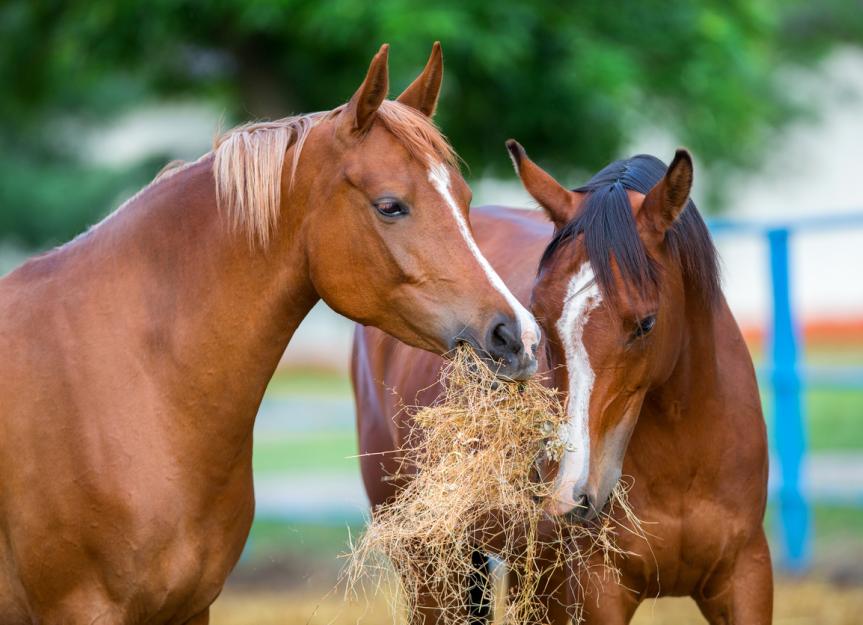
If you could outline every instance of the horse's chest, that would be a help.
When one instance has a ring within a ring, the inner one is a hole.
[[[165,611],[177,615],[183,612],[183,618],[187,619],[209,606],[219,594],[229,574],[240,557],[248,536],[253,517],[253,495],[250,488],[247,494],[235,493],[233,497],[218,498],[208,509],[206,521],[194,524],[186,536],[182,537],[168,554],[160,571],[155,571],[161,580],[173,580]],[[168,622],[185,622],[175,618]],[[171,603],[175,604],[176,608],[169,608]]]
[[[92,514],[80,512],[90,508],[78,506],[74,519],[52,510],[38,518],[39,525],[19,537],[16,574],[21,580],[21,600],[29,613],[40,619],[59,613],[88,622],[103,613],[121,615],[116,622],[166,625],[185,622],[208,607],[218,595],[228,575],[240,556],[252,521],[254,503],[250,474],[224,483],[210,493],[184,488],[142,489],[140,494],[121,503],[112,500],[110,508],[99,508]],[[0,589],[0,610],[6,598]],[[61,563],[46,569],[44,562]],[[57,527],[64,527],[63,536],[58,536]],[[94,498],[81,503],[96,504]]]
[[[5,625],[25,625],[31,623],[26,603],[24,591],[16,575],[14,566],[6,545],[5,537],[0,535],[0,570],[0,614]]]
[[[248,498],[238,498],[215,501],[209,508],[210,517],[178,523],[175,536],[150,561],[150,565],[130,572],[129,579],[134,579],[134,593],[124,593],[122,610],[128,614],[136,612],[148,615],[144,622],[170,625],[183,623],[207,609],[218,596],[229,574],[239,559],[246,541],[253,516],[252,496],[250,491]]]
[[[637,512],[643,526],[643,537],[630,534],[620,537],[628,551],[634,555],[621,562],[621,566],[632,587],[640,589],[643,594],[688,595],[700,586],[707,577],[719,570],[732,567],[737,554],[754,529],[746,516],[711,500],[682,499],[669,506],[642,506]]]

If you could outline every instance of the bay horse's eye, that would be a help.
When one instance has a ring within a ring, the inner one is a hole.
[[[393,198],[381,198],[373,202],[373,204],[376,209],[382,216],[390,218],[403,216],[409,213],[407,206],[397,199]]]
[[[656,322],[656,315],[649,315],[639,321],[638,325],[635,331],[635,337],[643,337],[650,333],[654,327]]]

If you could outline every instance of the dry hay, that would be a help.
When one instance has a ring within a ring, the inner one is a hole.
[[[412,476],[394,500],[377,509],[360,541],[353,547],[347,575],[349,593],[368,589],[361,581],[374,580],[373,591],[376,595],[383,580],[394,580],[409,612],[432,599],[441,623],[465,623],[467,615],[468,589],[476,571],[474,551],[490,553],[508,565],[517,582],[509,590],[503,620],[507,623],[545,622],[538,594],[550,592],[544,575],[557,567],[584,566],[591,560],[595,574],[618,576],[611,559],[617,552],[613,539],[618,525],[613,518],[614,508],[622,508],[629,527],[640,527],[626,504],[625,489],[618,487],[612,496],[611,509],[589,528],[549,516],[542,508],[542,498],[549,494],[550,484],[538,478],[537,460],[543,458],[556,463],[564,449],[559,433],[567,417],[558,393],[535,380],[522,383],[500,381],[472,350],[460,348],[442,372],[443,396],[434,406],[419,408],[413,416],[415,426],[402,453],[400,475]],[[486,601],[491,601],[492,587],[489,583],[484,591]]]

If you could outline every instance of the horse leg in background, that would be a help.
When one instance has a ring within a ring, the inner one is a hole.
[[[576,610],[569,585],[570,567],[565,565],[546,569],[541,573],[537,583],[535,593],[532,593],[544,612],[539,621],[544,625],[566,625],[575,621]],[[518,564],[512,564],[507,574],[507,602],[512,597],[517,595],[521,591],[522,575],[518,571]]]
[[[588,579],[581,582],[575,575],[570,578],[576,586],[570,588],[571,596],[576,597],[579,604],[576,608],[580,611],[582,618],[581,625],[627,625],[633,617],[641,601],[633,592],[611,579],[607,580]],[[584,593],[578,584],[585,583],[588,593]]]
[[[420,587],[412,586],[412,592],[417,592],[409,603],[409,616],[408,621],[410,625],[434,625],[447,622],[470,623],[480,625],[481,621],[469,620],[473,617],[469,615],[469,603],[470,599],[467,586],[464,590],[465,594],[459,598],[447,597],[451,600],[455,599],[453,604],[444,604],[442,598],[448,594],[442,582],[434,580],[434,576],[419,569],[410,572],[411,579],[416,583],[421,583]]]
[[[410,620],[411,625],[430,625],[451,620],[472,625],[487,625],[491,620],[492,596],[493,590],[491,586],[489,560],[482,551],[474,550],[472,554],[473,573],[464,589],[464,595],[457,605],[441,605],[441,598],[445,593],[443,588],[429,580],[419,592],[411,611]],[[410,575],[417,576],[419,572],[414,570]],[[423,578],[428,580],[432,577],[428,575]]]
[[[773,585],[771,559],[764,530],[760,528],[748,545],[741,550],[731,570],[726,572],[715,580],[708,580],[700,596],[694,597],[702,613],[711,625],[769,625],[772,621],[773,595]]]
[[[489,560],[485,553],[479,550],[474,550],[472,554],[473,571],[469,581],[467,603],[469,616],[468,621],[469,625],[485,625],[489,622],[491,614],[493,591],[491,585]]]

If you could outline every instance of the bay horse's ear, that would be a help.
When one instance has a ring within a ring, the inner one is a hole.
[[[563,227],[576,217],[581,203],[577,194],[560,185],[555,179],[532,161],[527,155],[523,147],[513,139],[509,139],[506,144],[515,169],[528,193],[538,202],[558,229]]]
[[[418,110],[429,117],[433,116],[437,105],[443,73],[443,62],[440,42],[436,41],[433,45],[430,56],[423,71],[405,90],[397,99],[397,101]]]
[[[350,132],[364,133],[370,127],[376,112],[386,97],[388,90],[388,44],[383,44],[372,60],[365,79],[346,106],[345,117]]]
[[[685,208],[689,200],[693,181],[693,166],[692,159],[688,151],[682,148],[677,150],[674,158],[667,170],[665,176],[647,193],[639,213],[640,218],[647,220],[653,232],[663,238],[666,232],[673,224]]]

